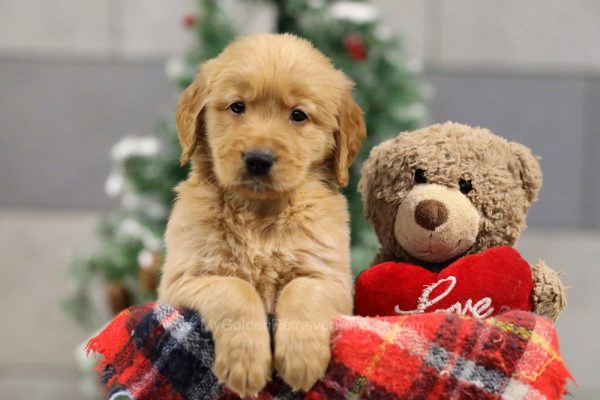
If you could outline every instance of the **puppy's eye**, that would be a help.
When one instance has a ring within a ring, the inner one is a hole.
[[[422,184],[427,183],[426,171],[422,169],[418,169],[415,171],[414,178],[414,182],[418,184]]]
[[[245,106],[244,102],[239,101],[232,104],[228,107],[233,113],[238,114],[243,114],[245,111]]]
[[[466,194],[470,193],[473,189],[472,183],[471,180],[460,179],[459,182],[459,188],[461,192],[461,193]]]
[[[307,120],[308,118],[307,114],[302,111],[298,109],[294,109],[291,114],[290,116],[290,120],[294,122],[303,122]]]

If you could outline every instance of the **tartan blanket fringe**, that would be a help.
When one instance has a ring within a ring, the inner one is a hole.
[[[346,316],[335,320],[331,343],[332,358],[326,373],[309,392],[295,392],[276,375],[258,396],[258,400],[397,399],[461,399],[548,400],[559,399],[566,391],[567,380],[572,379],[560,354],[556,332],[552,323],[547,319],[525,311],[509,311],[493,318],[481,320],[445,313],[436,313],[374,318]],[[212,371],[214,359],[213,339],[198,314],[188,309],[176,309],[165,304],[148,303],[129,308],[118,315],[96,336],[87,343],[86,351],[101,355],[97,367],[110,400],[119,396],[136,400],[239,399],[237,395],[219,383]]]

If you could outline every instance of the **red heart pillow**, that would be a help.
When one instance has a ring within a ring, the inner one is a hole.
[[[355,314],[363,316],[385,316],[411,314],[445,310],[480,318],[489,317],[507,309],[532,310],[531,296],[534,285],[530,266],[513,247],[496,247],[477,254],[462,257],[438,273],[432,272],[422,267],[402,262],[388,262],[376,265],[366,270],[357,277],[355,292]]]

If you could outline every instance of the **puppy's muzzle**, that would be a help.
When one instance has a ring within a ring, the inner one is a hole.
[[[254,149],[248,151],[243,154],[243,160],[245,164],[246,169],[249,174],[256,177],[265,175],[269,173],[275,161],[275,156],[270,151],[262,149]]]

